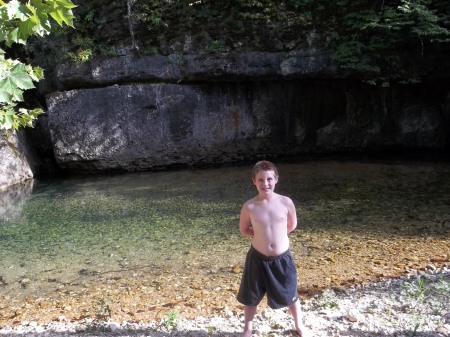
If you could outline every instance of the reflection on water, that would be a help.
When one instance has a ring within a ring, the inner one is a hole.
[[[27,180],[21,184],[10,187],[8,190],[0,190],[0,224],[3,220],[3,222],[16,220],[16,218],[20,216],[23,206],[30,195],[33,188],[34,180],[30,179],[31,180]]]
[[[249,244],[248,239],[241,237],[238,230],[238,216],[242,203],[257,193],[249,178],[250,167],[133,174],[79,178],[36,184],[30,196],[11,200],[2,197],[0,223],[0,318],[6,320],[45,310],[66,313],[72,299],[86,316],[99,310],[90,301],[97,301],[106,292],[115,298],[118,314],[137,317],[139,312],[147,319],[160,311],[157,307],[181,306],[182,311],[195,313],[235,305],[234,296],[238,286],[242,263]],[[300,227],[291,235],[292,249],[299,268],[299,287],[302,294],[325,287],[399,275],[432,264],[438,266],[449,262],[450,232],[446,219],[450,219],[450,163],[377,164],[327,161],[279,165],[281,177],[277,188],[279,192],[290,196],[296,202]],[[31,313],[19,305],[24,298],[40,306]],[[10,307],[2,306],[2,301],[16,303],[15,311]]]

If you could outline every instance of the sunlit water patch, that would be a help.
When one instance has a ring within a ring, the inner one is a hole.
[[[249,166],[221,169],[176,171],[75,178],[47,183],[37,182],[18,199],[17,192],[12,199],[3,194],[0,216],[0,318],[5,321],[63,315],[80,319],[92,315],[114,315],[131,319],[152,319],[174,307],[187,314],[206,314],[237,307],[234,298],[249,241],[240,235],[238,229],[239,211],[243,202],[257,192],[251,183]],[[291,236],[292,250],[299,269],[299,289],[304,294],[326,287],[401,275],[431,265],[438,267],[449,262],[450,230],[450,163],[422,163],[380,164],[328,161],[278,165],[281,176],[277,189],[279,193],[289,195],[298,207],[299,227]]]

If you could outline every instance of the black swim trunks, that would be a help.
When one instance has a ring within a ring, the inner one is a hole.
[[[255,306],[259,304],[265,294],[267,293],[267,302],[270,308],[277,309],[289,306],[298,300],[297,281],[297,277],[296,268],[293,259],[289,250],[278,256],[266,256],[261,253],[251,246],[247,254],[239,291],[236,299],[241,303],[248,306]]]

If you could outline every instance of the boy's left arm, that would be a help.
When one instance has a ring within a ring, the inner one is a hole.
[[[286,198],[286,206],[288,211],[287,218],[287,232],[289,233],[293,231],[297,226],[297,219],[296,210],[295,206],[293,202],[290,198]]]

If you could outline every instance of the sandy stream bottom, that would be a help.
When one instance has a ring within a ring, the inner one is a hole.
[[[241,202],[236,196],[252,196],[255,188],[248,182],[248,170],[230,168],[222,170],[165,173],[148,175],[133,175],[108,179],[67,182],[65,198],[52,185],[45,191],[31,197],[25,208],[33,217],[33,222],[17,225],[26,235],[16,235],[14,226],[4,227],[5,239],[0,262],[0,326],[13,326],[25,321],[42,324],[64,318],[78,323],[90,319],[136,322],[147,322],[164,319],[175,310],[181,318],[189,319],[241,313],[242,307],[235,299],[249,242],[240,236],[236,226]],[[412,271],[444,266],[450,262],[450,212],[449,185],[450,167],[424,164],[407,166],[342,163],[309,163],[300,165],[281,165],[284,179],[279,183],[281,192],[291,196],[296,202],[299,218],[299,228],[290,235],[291,249],[298,268],[298,287],[301,297],[305,299],[324,289],[358,284],[406,275]],[[160,209],[170,212],[160,219]],[[54,199],[43,198],[53,190]],[[92,226],[89,216],[98,221]],[[8,240],[8,232],[12,238],[17,237],[16,241]],[[224,190],[222,180],[229,185]]]
[[[0,326],[13,326],[25,321],[30,321],[42,324],[57,320],[63,316],[69,321],[75,322],[90,319],[110,319],[117,322],[147,322],[164,319],[172,311],[176,310],[179,317],[191,319],[201,316],[205,317],[220,316],[228,312],[238,313],[242,311],[242,307],[235,299],[242,270],[242,263],[232,263],[224,268],[218,268],[191,252],[190,261],[182,269],[174,270],[169,267],[148,273],[152,266],[129,266],[108,272],[91,272],[87,269],[80,270],[78,278],[68,283],[49,278],[48,290],[34,288],[32,280],[15,280],[23,290],[20,294],[6,291],[7,285],[0,285]],[[292,238],[293,253],[298,269],[300,295],[305,299],[326,288],[353,285],[386,278],[395,278],[413,270],[420,270],[430,266],[439,268],[450,261],[450,238],[441,237],[405,238],[393,244],[389,238],[360,241],[359,245],[334,238],[333,242],[338,246],[326,247],[326,241],[310,242],[306,246],[302,244],[308,237],[298,232]],[[244,258],[245,248],[241,251],[232,253]],[[316,252],[320,252],[321,258],[317,259]],[[261,309],[266,307],[264,299]]]

